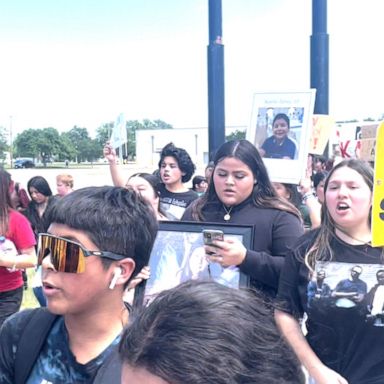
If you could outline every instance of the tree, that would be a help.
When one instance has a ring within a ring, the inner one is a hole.
[[[75,147],[74,143],[71,142],[68,136],[64,133],[63,132],[60,136],[61,148],[60,152],[58,155],[59,159],[63,161],[68,160],[74,160],[76,157],[77,151]]]
[[[9,147],[7,143],[7,135],[6,128],[2,127],[0,127],[0,159],[4,161],[5,157],[6,159],[5,152],[9,150]]]
[[[17,135],[17,136],[14,142],[16,156],[21,157],[19,156],[37,158],[39,154],[38,143],[38,139],[41,130],[37,129],[27,129],[21,133]]]
[[[123,154],[130,158],[135,158],[136,154],[136,131],[140,129],[171,129],[174,127],[172,125],[163,121],[159,119],[155,120],[144,119],[142,122],[135,120],[129,120],[126,122],[127,136],[127,150],[123,147]],[[114,124],[113,122],[102,124],[97,130],[97,140],[100,144],[102,146],[109,140]]]
[[[49,127],[42,129],[28,129],[17,135],[14,143],[16,155],[25,157],[40,158],[44,165],[53,157],[61,153],[63,146],[58,132],[55,128]]]
[[[237,130],[233,132],[225,137],[226,141],[237,140],[245,139],[246,135],[246,132],[244,131]]]
[[[114,123],[112,122],[108,123],[106,123],[96,129],[96,139],[98,143],[102,146],[104,146],[106,142],[110,139]]]
[[[92,161],[102,156],[102,143],[98,140],[92,140],[89,136],[88,129],[74,126],[71,130],[62,134],[63,138],[73,145],[74,151],[74,156],[77,162],[79,163],[83,161]]]
[[[52,160],[50,159],[60,152],[62,145],[61,146],[60,136],[58,132],[55,128],[50,127],[39,130],[38,140],[37,145],[42,162],[46,166],[47,161]]]

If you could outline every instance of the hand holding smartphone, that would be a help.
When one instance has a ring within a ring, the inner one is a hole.
[[[216,246],[213,243],[213,241],[217,240],[222,241],[224,240],[224,235],[223,231],[219,230],[211,229],[204,229],[203,232],[204,245]]]
[[[217,240],[222,241],[224,240],[224,235],[223,231],[219,230],[211,229],[207,229],[203,230],[203,240],[205,245],[214,247],[218,248],[213,242]],[[213,252],[207,252],[207,254],[216,254]]]

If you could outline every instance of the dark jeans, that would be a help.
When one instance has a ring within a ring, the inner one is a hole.
[[[14,313],[18,312],[20,308],[22,300],[23,294],[23,286],[14,290],[4,292],[0,292],[0,327],[6,319]]]

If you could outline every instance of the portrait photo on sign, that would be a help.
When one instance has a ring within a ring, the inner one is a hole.
[[[256,146],[265,163],[272,181],[284,183],[298,184],[305,173],[309,146],[309,140],[312,128],[312,118],[315,96],[315,89],[303,92],[255,93],[253,101],[251,120],[250,124],[247,130],[246,138]]]
[[[190,222],[159,222],[159,229],[149,261],[150,277],[146,283],[144,291],[144,304],[148,305],[161,291],[172,288],[187,280],[212,280],[229,287],[236,288],[248,286],[249,282],[247,276],[241,272],[237,266],[223,267],[219,264],[208,261],[204,246],[203,231],[212,229],[212,233],[222,232],[225,238],[231,238],[239,241],[248,249],[252,242],[252,226],[237,226],[231,225]]]

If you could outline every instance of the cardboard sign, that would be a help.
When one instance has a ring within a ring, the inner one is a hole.
[[[366,161],[371,161],[371,162],[375,161],[376,136],[378,127],[377,123],[372,125],[361,126],[361,148],[359,158]]]
[[[375,160],[375,170],[373,194],[372,213],[372,246],[384,246],[384,122],[382,122],[377,129],[376,139]]]
[[[321,155],[323,154],[327,143],[332,131],[335,124],[334,120],[328,115],[313,115],[312,120],[312,128],[310,140],[309,151],[310,154]]]

